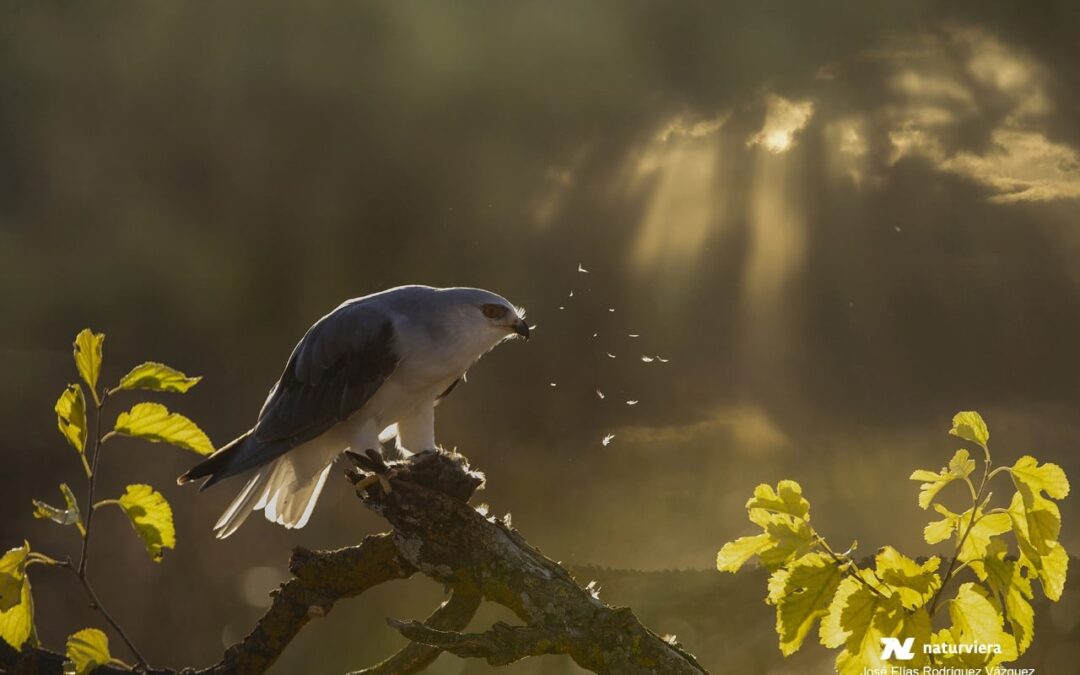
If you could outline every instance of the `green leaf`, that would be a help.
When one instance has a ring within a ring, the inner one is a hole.
[[[27,558],[30,552],[29,544],[24,542],[23,546],[9,550],[0,559],[0,638],[17,650],[21,648],[35,633],[33,625],[33,605],[30,582],[25,573]]]
[[[118,388],[127,390],[142,389],[163,392],[185,393],[200,381],[202,377],[188,377],[183,373],[168,366],[157,362],[147,362],[137,366],[120,380]]]
[[[208,437],[193,421],[178,413],[170,413],[165,406],[157,403],[141,403],[135,405],[132,409],[119,415],[114,427],[116,433],[140,438],[153,442],[165,442],[204,455],[208,455],[214,453],[214,447]]]
[[[133,526],[146,547],[148,553],[155,562],[160,562],[165,548],[175,548],[175,531],[171,507],[162,494],[154,490],[151,486],[142,484],[127,485],[126,492],[118,500],[119,504],[131,520]]]
[[[953,418],[949,433],[960,438],[977,444],[986,449],[990,435],[986,423],[978,412],[972,411],[958,412]]]
[[[85,328],[75,337],[73,355],[78,372],[89,387],[96,401],[97,399],[96,388],[100,373],[102,361],[102,350],[105,334],[95,334],[91,329]]]
[[[80,631],[70,636],[67,641],[65,654],[66,658],[63,668],[64,675],[87,675],[100,666],[108,664],[112,659],[109,649],[108,638],[101,630],[91,628]]]
[[[54,407],[60,432],[77,451],[82,455],[85,451],[87,432],[86,403],[82,388],[76,384],[69,384],[59,398]]]
[[[773,512],[787,514],[797,518],[808,519],[810,504],[803,496],[801,487],[797,482],[789,480],[783,480],[778,483],[776,490],[767,484],[759,484],[754,491],[754,495],[746,504],[746,509],[763,509]]]
[[[975,461],[969,458],[969,452],[965,449],[959,449],[954,455],[947,466],[942,468],[938,473],[927,470],[917,470],[911,474],[910,480],[924,481],[920,487],[920,491],[918,503],[921,508],[927,509],[933,501],[936,496],[943,488],[954,480],[963,479],[970,475],[975,467]]]
[[[776,630],[780,638],[780,649],[786,657],[799,649],[816,620],[826,614],[839,584],[841,575],[839,567],[830,559],[819,553],[808,553],[786,567],[776,571],[770,581],[770,603],[777,606]]]
[[[62,525],[77,525],[82,530],[80,511],[75,497],[67,483],[62,483],[59,488],[66,502],[66,508],[61,509],[35,499],[33,503],[35,509],[33,514],[35,518],[46,519]]]
[[[736,572],[753,556],[773,545],[773,539],[767,534],[763,533],[758,535],[742,537],[724,545],[717,556],[717,567],[718,571]]]
[[[875,566],[877,575],[884,583],[889,585],[893,594],[905,608],[912,610],[928,603],[941,585],[941,578],[936,572],[940,564],[940,559],[934,556],[921,565],[900,553],[891,546],[886,546],[879,551],[875,558]]]

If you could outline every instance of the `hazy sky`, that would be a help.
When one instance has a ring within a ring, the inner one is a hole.
[[[30,496],[52,496],[57,480],[79,481],[79,468],[55,430],[51,404],[71,375],[69,340],[85,324],[107,333],[105,378],[115,378],[141,359],[162,359],[206,379],[175,407],[195,417],[218,444],[246,429],[293,345],[310,323],[344,299],[403,283],[485,286],[527,307],[535,339],[501,348],[484,359],[438,411],[438,437],[468,455],[491,479],[483,498],[555,558],[620,568],[708,567],[722,541],[747,531],[742,503],[757,482],[802,481],[822,531],[845,545],[857,537],[867,551],[887,542],[925,554],[912,469],[942,466],[958,445],[945,434],[952,413],[974,407],[986,415],[1001,462],[1030,452],[1080,477],[1080,266],[1080,80],[1076,4],[872,3],[261,2],[176,4],[11,2],[0,17],[0,353],[5,384],[0,390],[0,542],[61,546],[65,538],[29,516]],[[162,488],[177,512],[180,547],[145,583],[169,593],[188,593],[192,568],[206,575],[192,607],[214,604],[244,627],[216,578],[282,562],[290,545],[341,546],[379,528],[334,481],[308,529],[290,534],[255,519],[225,544],[212,542],[208,529],[234,488],[197,495],[172,481],[194,459],[164,448],[117,444],[105,481],[116,488],[136,477]],[[1076,506],[1064,503],[1064,542],[1079,551]],[[217,650],[216,632],[200,655]]]

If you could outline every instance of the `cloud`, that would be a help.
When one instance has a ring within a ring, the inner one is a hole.
[[[1000,203],[1080,198],[1080,156],[1077,151],[1065,145],[1053,142],[1041,133],[1008,129],[997,129],[992,134],[993,146],[981,154],[963,152],[939,161],[939,167],[969,177],[991,188],[995,192],[990,201]]]
[[[880,55],[894,71],[889,80],[890,90],[898,100],[884,106],[884,113],[889,122],[890,164],[911,156],[929,159],[937,169],[965,177],[990,189],[990,202],[1045,201],[1080,197],[1080,157],[1075,149],[1050,139],[1046,134],[1046,117],[1054,111],[1048,92],[1049,78],[1045,68],[1018,49],[1010,46],[981,28],[951,28],[936,37],[922,36],[916,40],[917,48],[908,47]],[[989,125],[988,143],[957,142],[981,123]]]
[[[794,101],[775,94],[770,94],[766,99],[766,115],[764,124],[760,131],[749,139],[748,145],[759,145],[771,152],[779,154],[788,150],[794,141],[796,134],[804,128],[814,113],[814,104],[810,100]]]

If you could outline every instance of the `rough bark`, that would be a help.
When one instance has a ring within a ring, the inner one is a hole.
[[[483,475],[470,469],[462,456],[437,450],[387,464],[375,452],[350,456],[360,469],[348,473],[362,502],[387,520],[393,531],[367,537],[360,545],[334,551],[316,552],[300,548],[294,550],[289,567],[295,577],[275,591],[272,606],[243,640],[227,649],[220,662],[204,669],[153,670],[154,675],[255,675],[267,671],[305,624],[328,613],[338,600],[358,596],[371,587],[420,572],[450,587],[454,594],[424,622],[388,620],[411,644],[382,662],[349,675],[407,675],[422,671],[444,651],[501,666],[532,655],[567,654],[584,669],[603,674],[699,675],[706,672],[689,653],[644,627],[629,608],[610,608],[589,588],[581,588],[564,568],[533,547],[505,520],[488,517],[469,505],[469,499],[483,483]],[[28,648],[19,653],[0,643],[0,671],[28,675],[62,674],[62,656],[45,650]],[[499,623],[485,632],[463,633],[482,599],[506,606],[522,621],[520,626]],[[112,666],[96,670],[102,675],[127,672]]]
[[[565,569],[533,547],[506,521],[483,515],[467,503],[470,496],[482,484],[483,476],[470,470],[463,457],[443,452],[431,452],[382,467],[377,456],[352,456],[362,470],[352,475],[362,501],[392,524],[398,549],[411,564],[429,577],[445,583],[467,583],[476,587],[485,599],[506,606],[522,620],[524,627],[501,626],[482,634],[466,635],[424,627],[415,623],[392,623],[409,639],[466,656],[484,657],[491,664],[503,664],[536,654],[568,654],[583,668],[598,673],[629,675],[640,673],[699,674],[706,672],[690,654],[644,627],[629,609],[607,607],[592,591],[580,587]],[[382,476],[384,480],[370,481],[370,476]]]

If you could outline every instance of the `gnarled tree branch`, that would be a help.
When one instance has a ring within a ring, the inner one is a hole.
[[[363,502],[391,523],[399,552],[422,573],[444,583],[467,583],[476,587],[484,598],[513,610],[526,626],[518,628],[497,628],[481,635],[463,635],[410,623],[397,625],[408,638],[437,647],[446,647],[462,655],[482,656],[493,663],[507,663],[527,655],[556,653],[569,655],[582,667],[597,673],[621,674],[648,673],[699,675],[705,672],[692,655],[644,627],[629,609],[608,607],[591,591],[580,587],[562,566],[530,545],[504,521],[483,516],[467,503],[470,496],[482,484],[483,476],[470,470],[463,456],[436,450],[416,455],[406,461],[383,464],[377,454],[349,455],[362,469],[351,476]],[[383,480],[367,480],[374,474]]]
[[[266,672],[306,623],[329,612],[337,600],[354,597],[385,581],[408,578],[418,571],[454,589],[452,597],[423,622],[389,621],[412,643],[383,662],[350,675],[408,675],[425,669],[443,650],[465,657],[483,658],[493,665],[507,664],[525,657],[543,654],[567,654],[582,667],[601,674],[701,675],[706,672],[689,653],[644,627],[629,608],[613,608],[601,602],[594,591],[579,586],[566,569],[533,547],[506,521],[488,517],[469,505],[470,496],[483,484],[483,475],[470,470],[463,456],[436,450],[385,464],[379,454],[349,455],[361,469],[348,474],[364,504],[387,519],[393,531],[367,537],[360,545],[323,553],[296,548],[289,564],[294,577],[275,591],[271,606],[246,637],[226,650],[220,662],[205,669],[151,670],[154,675],[257,675]],[[62,673],[62,655],[29,647],[18,653],[0,642],[0,672],[51,675]],[[483,598],[507,607],[523,622],[519,627],[499,622],[486,632],[463,633]],[[127,672],[109,665],[95,671],[103,675]]]

